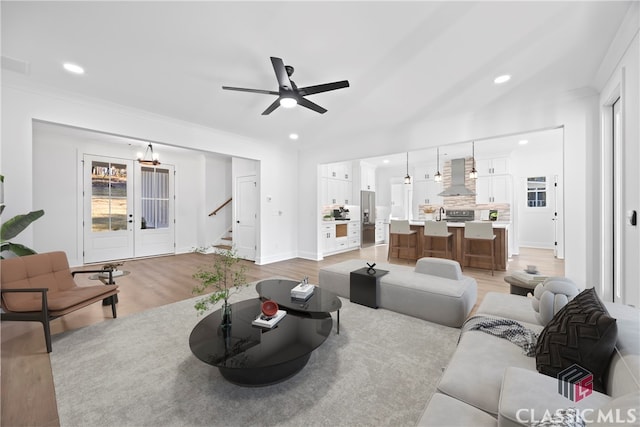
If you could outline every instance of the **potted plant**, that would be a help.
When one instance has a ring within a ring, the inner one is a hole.
[[[224,250],[214,255],[214,261],[210,268],[202,268],[192,276],[201,283],[193,288],[193,294],[202,294],[208,291],[212,292],[196,302],[195,307],[199,314],[202,314],[219,301],[224,301],[222,308],[222,326],[230,324],[231,318],[231,306],[229,302],[229,297],[248,285],[245,274],[246,270],[246,266],[242,264],[240,259],[234,250]]]
[[[0,254],[5,252],[12,253],[16,256],[24,256],[37,253],[32,249],[23,245],[9,241],[19,234],[33,222],[44,215],[44,210],[39,210],[15,216],[3,223],[0,229]],[[0,174],[0,215],[4,210],[4,176]],[[1,254],[0,259],[5,259]]]

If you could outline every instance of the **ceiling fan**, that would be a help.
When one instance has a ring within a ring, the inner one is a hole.
[[[221,89],[273,95],[278,95],[278,97],[261,115],[268,115],[280,106],[287,108],[291,108],[298,104],[305,107],[322,114],[326,112],[326,109],[306,99],[305,96],[338,89],[349,87],[349,83],[347,80],[299,88],[296,85],[290,78],[294,71],[294,67],[284,64],[282,58],[271,57],[271,61],[278,81],[279,87],[279,91],[274,91],[223,86]]]

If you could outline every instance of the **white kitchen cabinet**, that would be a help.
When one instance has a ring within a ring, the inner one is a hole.
[[[352,162],[343,162],[339,163],[332,163],[327,165],[328,172],[327,174],[328,178],[338,179],[339,180],[352,181],[352,173],[353,169]]]
[[[360,221],[350,221],[348,225],[348,248],[355,248],[360,247],[361,242],[360,229]]]
[[[494,176],[481,176],[476,179],[476,203],[479,204],[502,203],[512,203],[511,176],[509,175],[498,175]]]
[[[321,239],[323,243],[322,248],[323,246],[323,253],[332,253],[335,249],[335,242],[336,238],[335,233],[335,224],[323,224],[321,227]]]
[[[413,175],[415,181],[433,181],[433,177],[437,171],[437,164],[430,164],[424,165],[416,166],[414,170],[414,177]]]
[[[384,221],[380,219],[375,221],[375,243],[378,244],[380,243],[384,243],[385,239],[384,226]]]
[[[375,166],[369,164],[362,161],[360,165],[361,175],[361,184],[360,189],[364,191],[375,191],[375,174],[376,170]]]
[[[510,173],[509,164],[509,158],[503,157],[504,158],[482,159],[476,159],[476,168],[479,177],[485,176],[498,175],[504,175]]]
[[[322,194],[321,198],[323,205],[336,205],[355,204],[353,181],[352,180],[352,162],[345,162],[341,163],[334,163],[325,165],[321,165],[322,180],[321,189]]]
[[[326,191],[324,182],[322,183],[321,190],[327,195],[323,197],[324,204],[332,205],[336,204],[339,205],[354,204],[353,191],[353,182],[330,178],[326,178]]]
[[[442,182],[436,182],[432,180],[424,181],[424,188],[420,186],[418,194],[414,186],[414,199],[417,194],[418,197],[419,204],[438,205],[442,205],[444,201],[442,196],[438,196],[443,190]]]
[[[360,238],[360,221],[335,221],[333,222],[324,222],[321,226],[322,253],[326,256],[360,248],[361,239]]]
[[[419,205],[443,206],[444,201],[443,197],[438,195],[439,193],[443,191],[443,187],[442,182],[436,182],[432,180],[427,181],[415,181],[413,185],[412,210],[414,214],[414,218],[419,218]]]

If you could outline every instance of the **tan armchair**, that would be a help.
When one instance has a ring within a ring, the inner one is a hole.
[[[64,315],[99,301],[106,299],[111,305],[113,318],[117,318],[115,295],[119,292],[117,285],[78,286],[74,280],[75,274],[86,273],[103,273],[111,275],[113,270],[88,270],[71,272],[65,252],[52,252],[0,260],[0,300],[3,311],[0,316],[1,321],[38,321],[43,323],[47,352],[52,352],[49,322]],[[113,283],[112,277],[109,277],[109,283]]]

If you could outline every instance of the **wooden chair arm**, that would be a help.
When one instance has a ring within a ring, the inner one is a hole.
[[[11,292],[41,292],[45,293],[45,296],[48,289],[49,288],[2,288],[1,290],[0,288],[0,293]]]
[[[42,308],[41,308],[44,318],[48,318],[48,305],[47,296],[48,288],[0,288],[0,294],[5,293],[20,293],[37,292],[41,292],[42,296]]]

